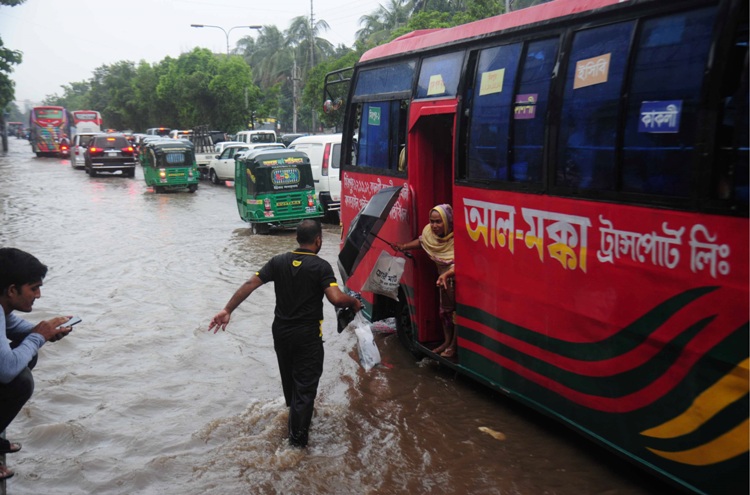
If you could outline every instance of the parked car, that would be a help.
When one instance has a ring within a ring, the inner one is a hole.
[[[136,160],[133,147],[124,135],[112,133],[96,135],[89,141],[89,145],[84,153],[85,165],[86,172],[92,177],[96,176],[99,172],[114,172],[121,171],[124,176],[131,177],[135,177],[135,172]]]
[[[85,168],[85,161],[84,154],[88,146],[89,141],[96,135],[100,133],[80,133],[73,136],[70,152],[70,162],[72,167],[76,169],[81,169]]]
[[[333,134],[304,136],[296,139],[289,145],[290,149],[303,152],[309,157],[317,195],[320,203],[324,210],[327,221],[337,221],[341,200],[341,186],[339,169],[340,163],[342,134]]]

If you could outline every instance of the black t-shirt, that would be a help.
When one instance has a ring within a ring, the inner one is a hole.
[[[275,316],[277,322],[298,324],[311,323],[319,324],[323,319],[323,303],[324,291],[329,287],[338,286],[332,268],[328,262],[318,257],[314,252],[304,249],[297,250],[275,256],[264,265],[257,274],[263,283],[274,282],[274,288],[276,297]]]

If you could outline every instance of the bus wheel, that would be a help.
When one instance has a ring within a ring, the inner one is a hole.
[[[421,359],[423,356],[417,345],[408,305],[405,294],[399,290],[399,299],[400,303],[395,316],[396,320],[397,336],[402,344],[411,354],[416,359]]]

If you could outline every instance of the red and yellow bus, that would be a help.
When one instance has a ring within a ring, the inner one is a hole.
[[[59,144],[60,140],[64,137],[70,138],[70,123],[67,110],[63,107],[59,106],[40,106],[31,108],[29,120],[30,134],[29,140],[33,151],[38,157],[45,156],[58,156],[60,151]]]
[[[102,118],[100,112],[91,110],[75,110],[71,112],[72,125],[75,127],[75,133],[93,133],[102,131]]]
[[[431,351],[442,341],[434,263],[420,251],[407,260],[398,300],[362,292],[371,320],[397,315],[398,335],[414,354],[430,357],[548,415],[671,482],[698,493],[748,493],[748,319],[748,1],[742,0],[560,0],[457,27],[412,33],[366,52],[353,70],[344,118],[341,215],[344,239],[355,216],[374,193],[387,186],[404,186],[378,236],[392,243],[412,241],[423,229],[435,204],[450,203],[454,208],[457,357],[448,360]],[[360,292],[381,251],[391,249],[378,239],[352,274],[342,274],[348,289]]]

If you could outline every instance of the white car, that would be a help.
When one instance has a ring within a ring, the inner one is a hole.
[[[241,145],[245,144],[245,143],[238,141],[222,141],[224,142],[217,143],[214,145],[215,151],[217,155],[222,153],[225,148],[231,145]]]
[[[70,147],[70,160],[71,166],[75,169],[84,169],[85,165],[84,154],[87,148],[89,140],[94,136],[101,133],[79,133],[74,135]]]
[[[226,146],[208,165],[208,176],[212,183],[217,184],[229,180],[234,182],[235,174],[235,154],[249,149],[249,145],[240,143]]]
[[[226,145],[220,154],[215,157],[208,165],[208,177],[214,184],[218,184],[224,181],[234,181],[235,175],[235,158],[245,152],[259,149],[276,148],[286,148],[281,144],[268,144],[264,143],[256,144],[248,144],[240,143],[234,144]]]

